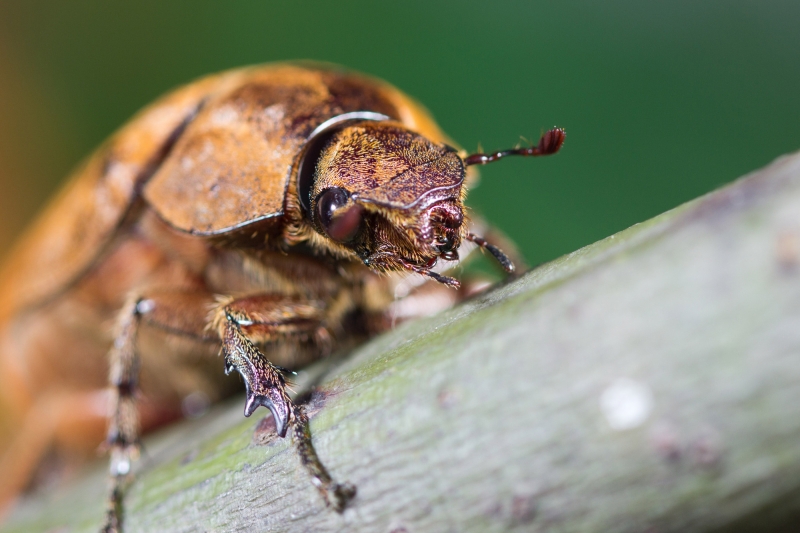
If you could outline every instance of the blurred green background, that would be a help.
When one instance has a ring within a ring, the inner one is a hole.
[[[0,7],[0,249],[4,251],[76,163],[137,110],[163,92],[206,73],[252,63],[301,58],[335,62],[386,79],[427,105],[450,136],[468,150],[509,148],[523,137],[534,141],[544,129],[556,125],[566,127],[569,136],[561,155],[541,160],[508,160],[484,168],[482,182],[469,201],[517,241],[531,264],[553,259],[696,197],[800,147],[800,2],[716,1],[434,2],[269,2],[261,1],[211,2],[196,0],[119,2],[2,0]]]

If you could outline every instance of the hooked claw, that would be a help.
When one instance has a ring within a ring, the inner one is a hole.
[[[229,320],[225,326],[223,349],[226,361],[226,369],[236,369],[244,379],[247,392],[247,399],[243,413],[248,417],[260,406],[267,407],[272,413],[276,424],[277,432],[280,437],[285,437],[289,425],[293,418],[293,409],[291,400],[286,393],[284,380],[279,370],[267,360],[251,341],[243,335],[238,325],[233,320]]]
[[[248,383],[247,390],[247,400],[244,409],[244,415],[247,417],[251,416],[258,406],[264,406],[270,410],[274,418],[277,430],[277,434],[281,437],[285,437],[292,414],[291,402],[279,388],[269,388],[266,394],[256,394],[252,392],[251,388]]]

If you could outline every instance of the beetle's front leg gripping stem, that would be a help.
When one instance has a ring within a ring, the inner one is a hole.
[[[303,465],[312,477],[312,482],[321,494],[327,505],[341,513],[356,493],[356,487],[348,483],[336,484],[320,460],[313,445],[307,417],[301,405],[296,407],[286,393],[285,381],[281,373],[258,349],[255,345],[242,331],[242,326],[249,327],[256,325],[255,318],[240,310],[224,307],[224,321],[218,321],[225,359],[227,374],[237,369],[244,378],[247,390],[247,398],[245,406],[245,415],[249,417],[258,406],[262,405],[270,409],[275,420],[278,434],[284,438],[289,427],[292,426],[294,442]],[[291,318],[287,318],[287,322],[291,323]]]

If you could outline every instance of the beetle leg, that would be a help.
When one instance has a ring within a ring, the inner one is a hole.
[[[479,219],[474,221],[470,229],[464,236],[466,240],[474,243],[480,248],[486,250],[492,255],[507,274],[511,277],[516,277],[527,270],[527,266],[523,258],[512,241],[496,228],[486,225],[484,221]],[[480,232],[484,236],[479,236],[476,232]]]
[[[312,481],[327,504],[339,512],[343,511],[347,503],[355,494],[355,487],[348,483],[339,484],[334,481],[320,460],[313,446],[307,417],[301,406],[295,406],[287,394],[285,380],[279,371],[257,347],[255,343],[264,344],[279,340],[285,342],[292,337],[314,338],[316,344],[328,342],[327,334],[323,325],[325,309],[319,304],[292,297],[277,295],[261,295],[236,300],[220,306],[216,313],[214,324],[222,340],[227,372],[237,370],[244,378],[247,389],[245,415],[249,417],[260,404],[271,409],[279,436],[284,437],[290,425],[293,429],[293,439],[302,463],[312,477]]]
[[[202,291],[178,291],[150,291],[147,295],[130,300],[120,313],[117,336],[110,353],[111,412],[107,440],[111,455],[111,484],[104,533],[120,532],[123,492],[134,459],[138,456],[139,430],[139,415],[136,405],[140,360],[137,345],[142,326],[153,326],[171,336],[185,337],[204,342],[222,343],[228,372],[236,368],[244,376],[248,391],[247,416],[261,404],[273,409],[280,433],[284,436],[290,425],[303,464],[311,474],[315,485],[332,507],[340,511],[355,492],[351,485],[334,483],[313,448],[305,414],[293,404],[286,393],[285,382],[278,368],[268,361],[255,344],[272,344],[277,349],[282,346],[295,353],[304,341],[310,341],[316,353],[327,348],[331,338],[323,324],[327,318],[336,323],[349,308],[346,300],[325,304],[277,294],[258,295],[214,304],[213,296]],[[212,317],[208,316],[207,309],[212,309]]]
[[[346,482],[340,484],[335,482],[319,458],[313,445],[308,419],[302,406],[294,406],[294,422],[293,427],[295,444],[301,461],[303,465],[311,475],[313,484],[317,487],[326,503],[338,512],[342,512],[348,503],[356,495],[356,488],[353,484]]]
[[[112,387],[111,411],[106,442],[110,449],[111,458],[110,463],[110,489],[105,522],[102,533],[118,533],[121,527],[122,499],[123,485],[130,472],[132,461],[138,457],[139,445],[139,420],[134,397],[138,382],[139,360],[136,351],[136,335],[143,311],[147,311],[143,305],[144,299],[137,299],[129,302],[122,310],[118,333],[109,355],[110,363],[109,381]]]
[[[489,242],[487,240],[472,233],[466,233],[466,239],[475,243],[480,247],[490,252],[493,257],[497,260],[500,265],[508,274],[512,274],[515,272],[516,268],[514,264],[500,248]]]

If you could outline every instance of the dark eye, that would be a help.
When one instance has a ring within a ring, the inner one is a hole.
[[[359,231],[362,220],[362,208],[355,203],[346,209],[343,209],[349,198],[349,194],[345,189],[334,187],[324,191],[318,198],[316,209],[318,222],[328,236],[336,242],[347,242],[352,240]]]

